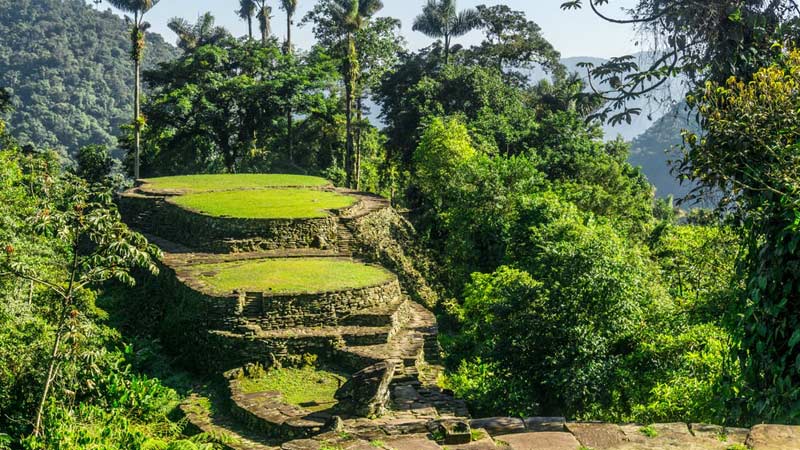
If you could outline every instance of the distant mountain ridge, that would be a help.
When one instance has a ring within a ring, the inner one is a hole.
[[[672,196],[676,198],[683,198],[694,187],[689,183],[681,184],[677,178],[672,175],[670,161],[677,159],[676,147],[682,143],[681,130],[686,128],[696,132],[700,128],[686,110],[686,105],[683,99],[685,90],[678,78],[669,81],[659,93],[661,97],[665,97],[665,103],[643,99],[630,102],[628,106],[642,109],[642,113],[633,119],[631,123],[614,126],[605,124],[603,128],[607,139],[613,139],[619,136],[633,143],[629,160],[635,166],[640,166],[649,180],[656,188],[656,195],[660,197]],[[570,72],[575,72],[585,76],[586,69],[578,67],[580,63],[587,62],[598,66],[608,60],[592,57],[570,57],[561,60]],[[632,55],[638,60],[640,65],[645,65],[649,59],[647,52]]]
[[[54,148],[65,154],[72,154],[82,146],[93,144],[116,145],[115,136],[120,133],[120,126],[132,120],[133,65],[130,59],[130,30],[124,19],[107,10],[99,11],[89,6],[85,0],[0,0],[0,87],[10,88],[14,109],[7,118],[12,134],[23,144]],[[179,51],[159,35],[148,33],[144,64],[146,68],[176,57]]]

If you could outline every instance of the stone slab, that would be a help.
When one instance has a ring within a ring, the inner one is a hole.
[[[390,438],[384,439],[385,447],[395,450],[443,450],[440,446],[433,441],[427,439],[427,438],[419,436],[413,436],[407,437],[402,437]]]
[[[578,450],[581,445],[572,434],[564,432],[528,432],[526,433],[521,433],[505,435],[497,439],[509,445],[509,450]]]
[[[746,444],[754,450],[800,450],[800,427],[796,426],[776,425],[757,425],[751,429]]]
[[[484,439],[484,440],[472,442],[467,444],[457,445],[447,445],[446,448],[448,450],[495,450],[499,448],[492,440],[488,439]]]
[[[515,433],[521,433],[527,431],[525,424],[522,419],[510,417],[492,417],[488,418],[474,419],[470,421],[470,426],[475,429],[480,428],[485,429],[491,436],[497,436]]]
[[[572,433],[583,446],[598,450],[614,449],[619,448],[628,443],[625,434],[619,426],[611,424],[601,423],[584,423],[572,422],[566,424],[567,430]]]
[[[562,417],[528,417],[523,421],[525,424],[525,429],[529,431],[564,431],[564,424],[567,420]]]
[[[703,424],[694,423],[689,426],[692,433],[695,437],[702,441],[711,442],[720,442],[728,446],[736,444],[744,445],[750,431],[750,429],[725,427],[717,425]]]

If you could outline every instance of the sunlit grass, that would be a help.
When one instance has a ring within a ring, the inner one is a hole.
[[[267,259],[208,264],[193,266],[190,270],[193,275],[220,292],[229,292],[235,290],[258,292],[287,293],[323,292],[372,286],[389,280],[392,275],[384,269],[344,259],[334,258],[273,258]]]
[[[324,217],[328,214],[327,210],[341,209],[353,205],[357,200],[352,197],[346,196],[333,192],[309,189],[266,189],[260,190],[217,191],[187,194],[171,199],[175,204],[208,215],[220,217],[250,218],[261,219],[276,219],[313,218]]]
[[[279,391],[282,395],[283,401],[314,411],[328,409],[334,406],[337,402],[333,395],[346,380],[344,376],[337,373],[311,367],[301,368],[284,368],[268,370],[265,375],[254,378],[245,378],[241,380],[242,389],[246,393],[270,391]]]

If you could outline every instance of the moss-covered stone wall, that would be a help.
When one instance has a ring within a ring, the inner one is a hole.
[[[143,195],[129,191],[121,196],[118,203],[122,215],[129,224],[144,231],[197,250],[218,253],[231,253],[263,250],[305,248],[331,249],[337,246],[337,219],[333,217],[302,219],[251,219],[209,216],[184,209],[170,202],[168,196],[157,196]]]
[[[414,300],[431,308],[439,302],[439,296],[435,287],[429,280],[435,279],[432,260],[417,243],[413,226],[392,208],[383,208],[347,222],[348,228],[352,231],[354,239],[354,253],[365,260],[381,265],[397,274],[402,286]]]

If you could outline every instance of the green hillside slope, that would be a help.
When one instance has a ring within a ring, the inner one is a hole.
[[[663,117],[658,120],[645,132],[633,140],[629,162],[635,166],[641,166],[648,179],[657,189],[656,193],[660,197],[672,195],[676,198],[683,198],[695,186],[691,183],[686,181],[682,183],[670,172],[671,162],[679,158],[679,147],[682,143],[681,130],[686,129],[695,132],[699,132],[699,127],[694,119],[694,115],[687,113],[685,103],[681,102]]]
[[[130,54],[129,30],[122,18],[108,11],[97,11],[83,0],[0,0],[0,86],[10,88],[14,110],[7,118],[13,134],[22,144],[35,143],[37,147],[51,147],[72,154],[80,147],[89,144],[114,144],[120,125],[131,120],[133,72]],[[176,57],[178,51],[158,35],[148,34],[145,67]]]

